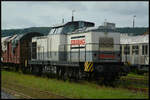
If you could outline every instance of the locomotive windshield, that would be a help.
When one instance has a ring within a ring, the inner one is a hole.
[[[70,33],[76,30],[77,28],[78,30],[78,26],[77,23],[75,24],[69,24],[64,27],[63,32],[65,34]]]

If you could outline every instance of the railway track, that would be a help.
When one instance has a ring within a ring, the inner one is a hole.
[[[8,88],[10,89],[3,87],[3,90],[8,91],[8,93],[9,93],[15,96],[16,95],[24,99],[34,99],[37,97],[32,97],[28,95],[24,94],[26,93],[21,93],[21,91],[26,89],[28,91],[37,91],[35,92],[39,94],[40,93],[41,95],[45,95],[49,96],[45,98],[50,98],[51,100],[50,96],[51,97],[55,99],[57,98],[66,99],[73,99],[70,97],[66,97],[55,93],[49,92],[51,91],[42,90],[35,88],[31,87],[27,87],[17,84],[12,83],[8,83],[4,82],[3,84],[8,85],[5,87],[14,86],[18,88],[12,88],[14,89],[10,88],[12,89]]]
[[[126,89],[133,91],[134,92],[138,92],[138,91],[148,94],[148,90],[150,89],[146,88],[139,88],[129,87]]]
[[[135,81],[142,81],[147,79],[143,79],[143,78],[120,78],[124,80],[135,80]],[[148,79],[147,80],[148,80]]]
[[[33,97],[26,95],[22,93],[19,92],[18,93],[16,89],[14,90],[2,87],[3,92],[4,91],[8,91],[6,92],[16,97],[17,98],[22,97],[22,99],[33,99]]]
[[[5,91],[4,92],[1,88],[1,99],[16,99],[14,96],[10,94]]]
[[[10,94],[16,96],[14,97],[18,96],[16,97],[21,97],[23,99],[35,99],[35,97],[32,97],[23,93],[20,92],[20,90],[15,88],[14,90],[14,88],[12,89],[8,88],[10,89],[2,87],[2,90],[6,91]],[[66,97],[56,94],[49,92],[51,91],[46,91],[40,90],[36,88],[34,88],[32,87],[31,89],[31,86],[29,91],[33,91],[33,90],[37,92],[38,92],[38,94],[50,95],[54,95],[56,97],[64,99],[73,99],[70,97]],[[140,92],[139,91],[144,93],[147,94],[148,94],[148,88],[139,88],[127,87],[126,89],[130,90],[136,93],[136,92]],[[15,86],[20,88],[23,89],[28,88],[26,87],[21,85],[9,83],[5,83],[4,81],[4,84],[6,84],[10,86],[15,85]],[[86,84],[85,81],[81,81],[82,84]],[[101,88],[99,86],[96,88]]]
[[[123,82],[123,83],[129,80],[132,80],[131,83],[128,84],[130,85],[120,87],[119,85],[120,84],[114,84],[117,86],[108,86],[111,87],[115,88],[119,87],[121,88],[130,90],[134,92],[142,92],[146,94],[149,92],[149,87],[148,80],[146,83],[142,82],[146,80],[142,79],[136,78],[124,78],[126,79],[122,78],[124,79],[117,80],[121,82],[118,83]],[[143,88],[133,87],[133,85],[131,86],[130,84],[134,84],[143,85],[144,87],[148,87],[147,88]],[[96,82],[97,81],[92,81],[92,83],[96,84],[100,86],[102,85]],[[84,81],[80,81],[79,83],[83,84],[87,82]]]
[[[132,85],[133,83],[137,84],[142,85],[146,87],[149,87],[149,83],[148,79],[144,79],[134,78],[123,78],[119,79],[123,82],[131,81],[129,82],[131,83],[132,81]]]

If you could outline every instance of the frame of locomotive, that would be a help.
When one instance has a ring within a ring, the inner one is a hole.
[[[123,71],[124,64],[125,63],[121,62],[121,57],[119,53],[118,56],[118,62],[112,60],[116,56],[112,55],[115,54],[115,51],[109,55],[109,54],[104,55],[100,55],[104,53],[101,53],[100,50],[100,44],[98,43],[87,43],[89,44],[85,44],[85,47],[78,45],[78,49],[76,49],[78,53],[77,54],[77,55],[79,59],[75,61],[72,60],[72,57],[75,52],[72,52],[71,50],[72,45],[70,44],[64,44],[59,46],[65,46],[70,48],[70,52],[69,59],[66,61],[57,61],[43,60],[45,59],[41,60],[32,59],[28,61],[29,66],[33,66],[33,65],[35,66],[34,70],[37,66],[40,70],[46,71],[47,70],[53,74],[57,74],[59,79],[60,77],[65,80],[66,80],[68,76],[68,78],[72,78],[72,77],[77,79],[81,79],[82,77],[87,78],[100,79],[101,77],[105,77],[105,79],[109,78],[109,81],[113,80],[117,77],[124,75],[126,75],[128,72],[119,71],[122,69]],[[93,52],[92,54],[88,53],[86,49],[87,49],[88,46],[97,46],[99,49],[97,53]],[[88,61],[91,60],[86,57],[90,56],[92,55],[97,59],[94,61]],[[120,44],[112,44],[114,48],[114,46],[119,46],[120,48]],[[81,61],[81,49],[82,51],[82,57],[84,56],[84,60],[82,59]],[[40,58],[44,58],[44,53],[42,53],[42,57]],[[94,73],[95,76],[92,77],[92,73]],[[34,73],[38,73],[36,71],[40,71],[38,70],[37,69]],[[120,53],[120,50],[117,51]],[[115,72],[112,71],[114,70],[115,68]],[[38,50],[38,46],[36,49]],[[104,69],[105,68],[105,71],[103,71]],[[110,78],[110,73],[111,75],[111,77]],[[84,75],[81,74],[84,73]],[[105,45],[107,44],[102,44]],[[31,48],[34,49],[36,48]],[[31,54],[32,56],[32,51]],[[107,59],[104,58],[106,57]],[[41,68],[43,67],[44,69]],[[104,67],[102,67],[103,65]],[[84,51],[84,54],[83,53]],[[111,59],[108,59],[109,58]],[[97,66],[99,67],[96,67]],[[119,66],[121,67],[118,67]]]

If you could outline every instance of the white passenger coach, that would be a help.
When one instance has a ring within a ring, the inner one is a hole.
[[[139,69],[148,70],[149,62],[149,34],[143,35],[133,36],[129,36],[125,34],[123,34],[120,36],[120,40],[122,55],[121,53],[122,57],[122,61],[124,62],[128,62],[127,63],[132,66],[136,66]]]

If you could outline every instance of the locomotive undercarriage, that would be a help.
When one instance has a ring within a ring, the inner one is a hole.
[[[28,64],[28,66],[13,64],[7,65],[9,66],[13,66],[15,70],[16,71],[20,71],[20,70],[24,73],[32,74],[40,76],[43,75],[47,75],[47,76],[52,78],[54,77],[58,79],[64,80],[64,81],[68,80],[71,81],[84,80],[93,81],[97,81],[101,80],[101,82],[105,84],[109,84],[120,78],[120,76],[122,76],[128,73],[128,71],[125,66],[121,63],[93,63],[93,66],[94,68],[92,72],[88,72],[84,71],[84,64],[83,62],[78,65],[80,66],[63,66],[47,64]],[[121,66],[123,67],[120,67]]]

